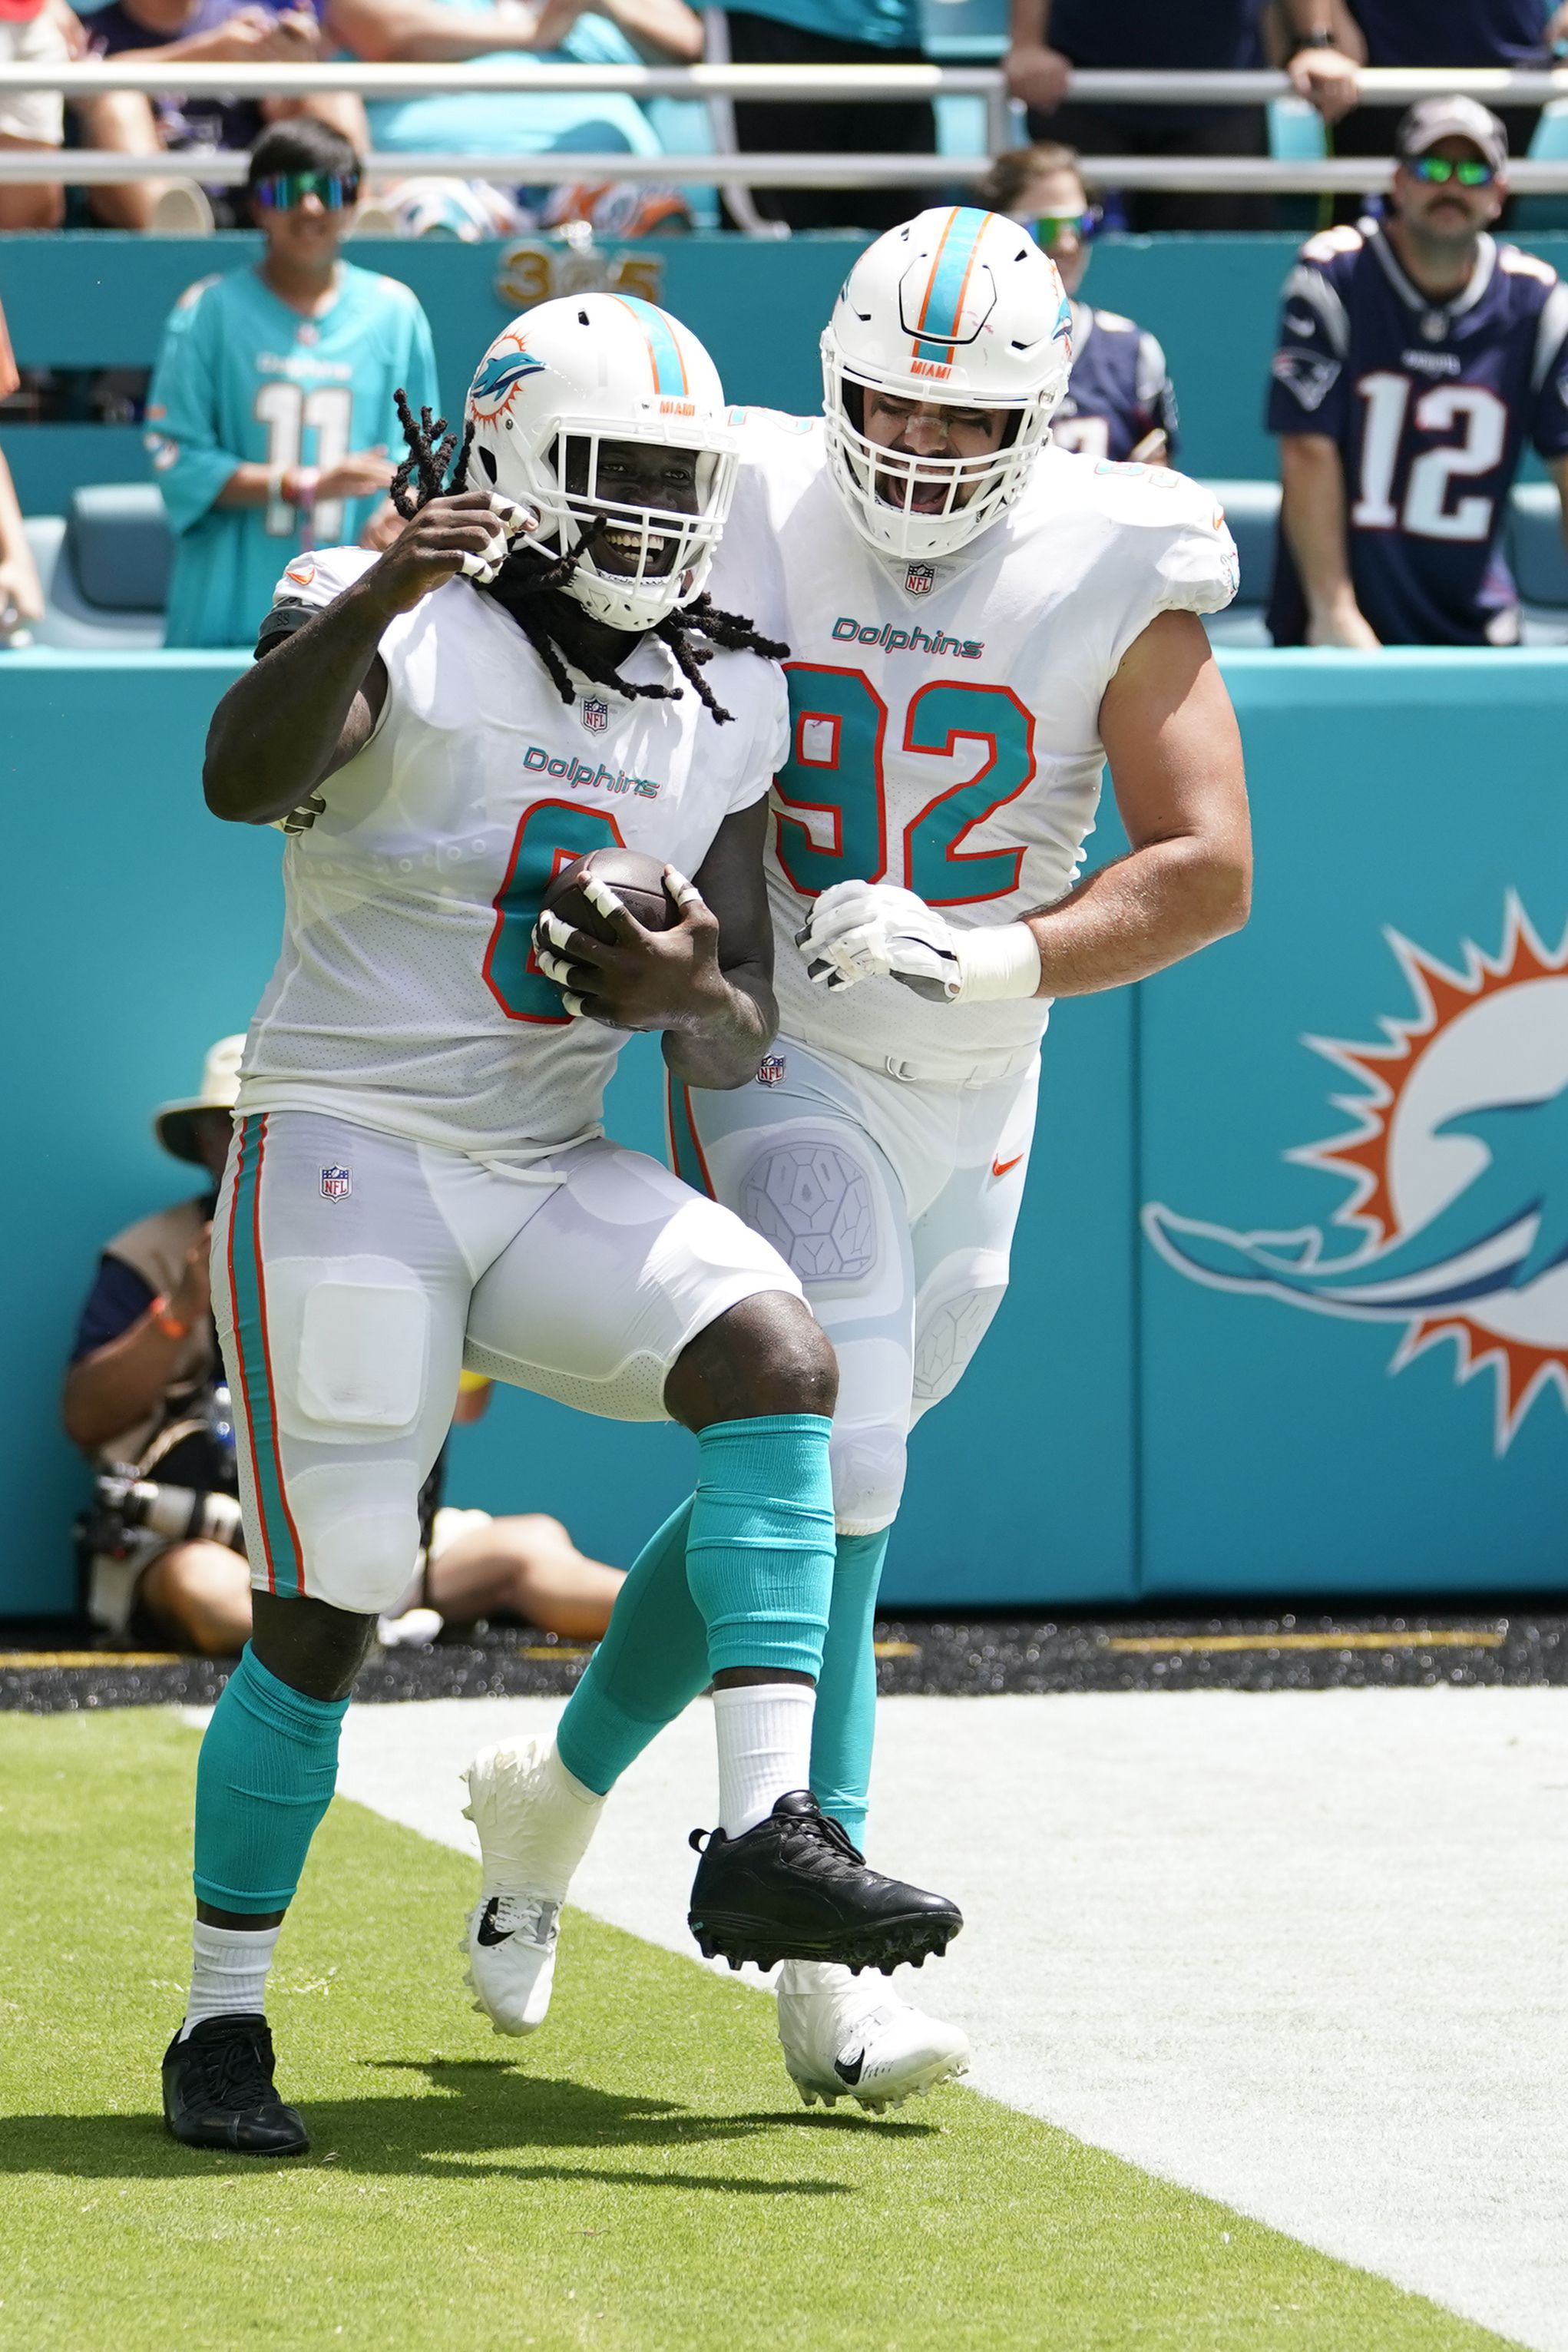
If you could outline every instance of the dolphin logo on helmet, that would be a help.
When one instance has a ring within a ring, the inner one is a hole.
[[[469,399],[476,410],[487,404],[504,408],[516,387],[531,374],[542,371],[545,363],[523,349],[510,351],[492,350],[483,361],[470,388]]]

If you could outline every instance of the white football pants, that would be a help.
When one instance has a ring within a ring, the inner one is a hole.
[[[411,1583],[419,1541],[417,1496],[449,1426],[462,1366],[610,1419],[664,1419],[664,1381],[689,1341],[737,1302],[763,1291],[802,1295],[800,1283],[768,1243],[647,1157],[596,1139],[517,1171],[314,1112],[279,1110],[238,1121],[213,1228],[213,1305],[233,1396],[242,1500],[253,1585],[371,1614],[391,1609]]]
[[[669,1087],[672,1164],[773,1244],[795,1275],[838,1357],[839,1392],[831,1445],[837,1523],[840,1534],[870,1535],[892,1524],[901,1497],[909,1428],[957,1385],[1003,1298],[1034,1129],[1039,1065],[991,1085],[961,1089],[903,1080],[781,1036],[755,1081],[727,1093]]]

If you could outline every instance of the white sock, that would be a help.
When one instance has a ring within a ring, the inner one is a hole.
[[[816,1687],[802,1682],[778,1682],[761,1685],[721,1686],[712,1694],[718,1749],[720,1826],[728,1837],[737,1837],[768,1817],[778,1796],[810,1786],[810,1754]]]
[[[266,1983],[280,1929],[231,1930],[196,1922],[193,1927],[193,1970],[191,1990],[181,2038],[184,2038],[195,2025],[219,2014],[264,2014]]]

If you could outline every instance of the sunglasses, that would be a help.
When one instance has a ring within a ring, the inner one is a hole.
[[[334,212],[351,207],[357,200],[360,184],[358,173],[340,174],[314,171],[278,173],[257,182],[252,192],[258,204],[267,210],[287,210],[300,206],[309,195],[315,195],[326,211]]]
[[[1454,160],[1434,155],[1426,155],[1414,160],[1409,167],[1415,177],[1428,184],[1441,185],[1455,180],[1463,187],[1479,187],[1491,184],[1497,176],[1494,167],[1483,161],[1473,159]]]
[[[1079,215],[1037,215],[1033,224],[1033,233],[1037,243],[1047,249],[1070,231],[1079,241],[1087,243],[1095,236],[1103,217],[1100,206],[1091,206]]]

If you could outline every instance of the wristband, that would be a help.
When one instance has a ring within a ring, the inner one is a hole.
[[[267,492],[268,501],[272,503],[284,502],[284,488],[286,478],[286,469],[280,466],[271,467],[268,473]]]
[[[317,467],[298,467],[283,477],[283,495],[288,502],[305,514],[311,513],[315,504],[320,474]]]
[[[1295,55],[1305,49],[1329,49],[1336,46],[1332,31],[1325,27],[1319,27],[1298,37],[1294,44],[1290,55]]]
[[[191,1326],[170,1312],[167,1295],[160,1295],[153,1299],[148,1311],[159,1329],[169,1339],[183,1340],[190,1336]]]
[[[972,1003],[1030,998],[1037,992],[1042,974],[1038,943],[1029,924],[1022,921],[1002,926],[953,932],[959,967],[959,985],[953,1001]]]

